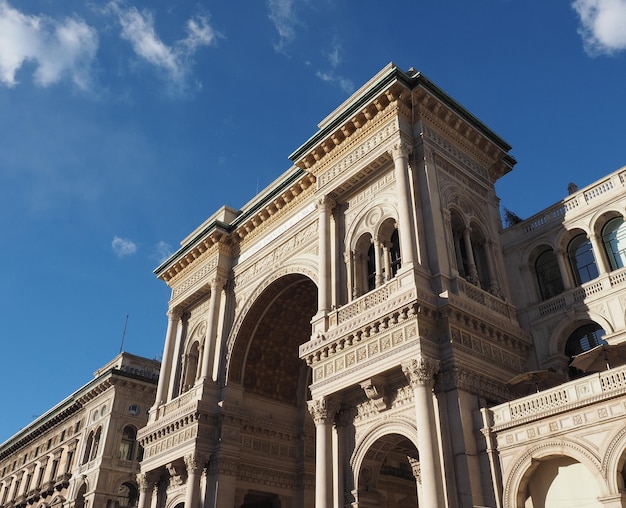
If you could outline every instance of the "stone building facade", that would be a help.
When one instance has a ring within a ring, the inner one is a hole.
[[[601,342],[618,343],[623,339],[625,299],[623,262],[624,169],[585,189],[575,189],[565,201],[525,221],[509,214],[510,224],[504,229],[494,184],[515,166],[508,144],[418,71],[403,72],[391,63],[320,123],[317,132],[290,156],[293,166],[240,210],[223,207],[181,242],[181,248],[154,272],[171,287],[162,373],[147,426],[138,433],[146,452],[141,467],[139,508],[256,507],[536,507],[574,506],[570,496],[560,505],[567,481],[591,496],[588,506],[625,506],[623,496],[625,380],[618,368],[584,377],[569,365],[572,357]],[[510,382],[515,376],[538,370],[559,387],[526,395]]]
[[[94,379],[65,399],[0,446],[0,508],[114,508],[136,506],[138,499],[138,488],[136,481],[142,451],[136,439],[137,431],[147,422],[147,410],[154,402],[160,363],[126,353],[121,354],[94,373]]]
[[[89,507],[106,507],[119,485],[136,485],[137,497],[127,496],[128,505],[143,508],[370,508],[377,507],[506,508],[625,507],[626,445],[626,355],[621,357],[626,330],[626,167],[583,189],[571,184],[568,198],[524,221],[509,212],[504,226],[494,184],[516,165],[507,143],[421,73],[388,65],[319,124],[317,132],[290,156],[293,166],[238,211],[224,205],[181,242],[181,248],[154,271],[171,289],[162,365],[145,426],[136,433],[144,452],[135,484],[131,484],[133,469],[116,471],[105,488],[96,487],[89,460],[60,487],[66,500],[82,490]],[[33,498],[20,480],[29,470],[26,463],[14,468],[5,457],[17,450],[12,441],[4,445],[2,495],[41,507],[54,505],[54,498]],[[78,426],[77,456],[84,457],[97,422],[87,427]],[[598,366],[583,366],[578,362],[597,345],[606,345]],[[95,394],[85,418],[100,407]],[[38,455],[27,453],[28,465]]]

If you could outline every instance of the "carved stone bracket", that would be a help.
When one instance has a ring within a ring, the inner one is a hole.
[[[386,388],[382,378],[378,377],[372,377],[360,383],[361,388],[364,390],[366,396],[371,400],[378,411],[381,412],[389,408],[389,403],[386,394]]]
[[[324,398],[308,401],[308,409],[316,425],[327,423],[332,423],[336,413],[339,411],[340,405],[336,400],[325,397]]]
[[[420,386],[427,386],[432,388],[434,384],[434,376],[439,372],[440,362],[421,355],[419,357],[410,360],[402,364],[402,369],[409,382],[413,388]]]
[[[421,484],[421,469],[419,460],[413,457],[407,455],[407,459],[412,470],[412,472],[417,483]]]
[[[170,477],[169,482],[169,486],[173,487],[182,485],[184,482],[185,475],[181,464],[175,463],[167,463],[166,468]]]

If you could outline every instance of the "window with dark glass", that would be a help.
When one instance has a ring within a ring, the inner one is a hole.
[[[563,292],[564,286],[557,259],[553,250],[546,250],[537,257],[535,264],[535,270],[542,300],[547,300]]]
[[[571,267],[576,283],[580,285],[590,281],[598,277],[598,272],[591,244],[586,235],[582,234],[575,237],[570,243],[568,247],[568,253]]]
[[[119,456],[120,460],[132,460],[134,445],[136,437],[136,432],[134,428],[130,426],[126,426],[123,430]]]
[[[577,328],[569,337],[566,343],[564,354],[568,356],[570,364],[574,356],[590,350],[602,344],[607,344],[604,339],[605,331],[597,323],[591,323]],[[569,375],[571,379],[582,376],[584,373],[570,366],[569,371]]]
[[[620,216],[607,222],[602,231],[602,237],[605,250],[612,270],[615,270],[626,266],[626,223]]]

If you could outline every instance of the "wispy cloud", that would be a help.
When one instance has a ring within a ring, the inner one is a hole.
[[[610,54],[626,49],[626,0],[575,0],[572,5],[580,17],[581,25],[579,32],[583,39],[585,50],[591,55]]]
[[[135,54],[152,65],[163,70],[170,79],[179,84],[183,82],[189,71],[190,59],[199,48],[214,44],[219,35],[209,24],[208,18],[201,16],[197,16],[188,20],[186,24],[186,37],[168,45],[160,38],[155,29],[153,14],[146,10],[139,11],[135,6],[127,6],[119,1],[115,0],[107,4],[105,11],[115,15],[121,27],[121,37],[129,42]]]
[[[285,48],[294,40],[296,35],[295,28],[299,22],[294,10],[294,0],[268,0],[267,5],[269,11],[268,16],[274,25],[279,35],[279,41],[274,45],[275,51],[284,52]]]
[[[58,20],[42,16],[27,15],[14,8],[5,0],[0,0],[0,83],[10,87],[17,86],[16,74],[25,62],[34,62],[36,66],[34,73],[34,79],[37,84],[44,87],[58,82],[67,77],[81,89],[86,90],[90,85],[90,68],[98,47],[98,38],[96,30],[78,17]]]
[[[154,247],[152,256],[150,257],[154,259],[160,264],[162,263],[170,257],[174,251],[171,245],[163,241],[159,241]]]
[[[124,257],[135,254],[137,250],[137,246],[132,240],[119,237],[115,236],[112,241],[111,246],[115,254],[119,257]]]
[[[355,88],[353,82],[349,79],[341,76],[336,73],[336,69],[341,63],[341,47],[339,44],[335,44],[328,54],[326,55],[331,71],[317,71],[316,76],[323,81],[333,84],[341,89],[348,94],[353,92]]]

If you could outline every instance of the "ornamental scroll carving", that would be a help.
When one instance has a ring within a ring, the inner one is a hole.
[[[425,386],[432,388],[434,384],[434,376],[439,372],[440,362],[421,355],[402,364],[402,369],[410,384],[414,388]]]
[[[332,423],[336,414],[340,408],[340,404],[334,400],[326,397],[324,398],[308,401],[308,408],[315,424],[318,425],[326,423]]]

